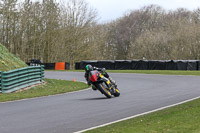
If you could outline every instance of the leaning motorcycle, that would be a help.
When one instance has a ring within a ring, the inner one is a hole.
[[[112,84],[110,80],[108,78],[104,77],[104,75],[100,72],[96,70],[92,70],[94,71],[90,71],[89,76],[89,81],[90,79],[92,86],[93,84],[93,87],[97,89],[108,98],[111,98],[112,96],[112,95],[116,97],[120,96],[120,93],[118,88],[116,88],[116,85]]]

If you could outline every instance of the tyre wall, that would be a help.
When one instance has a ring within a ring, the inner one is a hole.
[[[90,61],[84,61],[78,62],[74,65],[77,70],[81,69],[83,70],[87,64],[91,64],[90,65],[102,68],[106,68],[108,70],[200,70],[200,60],[148,60],[150,61],[146,60],[98,60],[92,61],[88,60]]]

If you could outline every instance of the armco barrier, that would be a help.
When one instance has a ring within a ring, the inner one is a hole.
[[[44,66],[31,66],[29,67],[28,67],[17,69],[11,71],[5,72],[1,72],[1,84],[0,88],[3,94],[4,93],[8,93],[27,87],[36,84],[44,82]]]

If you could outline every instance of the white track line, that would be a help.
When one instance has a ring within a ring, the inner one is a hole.
[[[168,108],[182,104],[188,102],[195,100],[200,98],[200,96],[195,98],[194,98],[181,102],[167,106],[163,107],[150,111],[139,114],[125,118],[118,120],[108,123],[93,127],[79,131],[73,133],[81,133],[94,129],[106,126],[112,124],[123,121],[127,120],[140,116],[144,115],[158,111]]]

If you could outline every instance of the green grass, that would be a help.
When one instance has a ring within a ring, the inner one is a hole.
[[[7,71],[15,69],[20,68],[26,67],[27,65],[17,57],[9,52],[8,49],[6,49],[1,43],[0,45],[0,71]]]
[[[88,133],[200,133],[200,104],[200,99],[199,99],[180,105],[159,111],[146,115],[138,117],[128,120],[120,122],[100,128],[99,128],[85,132]]]
[[[172,75],[187,75],[200,76],[200,71],[186,71],[170,70],[106,70],[106,72],[111,73],[131,73],[146,74],[157,74]],[[64,70],[67,72],[86,72],[83,70]],[[54,70],[44,70],[47,71],[56,71]]]
[[[52,95],[64,93],[69,92],[81,90],[89,87],[84,83],[80,82],[67,81],[65,80],[46,79],[45,78],[46,83],[45,85],[37,86],[30,89],[15,93],[1,94],[0,95],[0,102],[10,101],[22,99],[37,97]]]
[[[135,73],[150,74],[158,74],[173,75],[189,75],[200,76],[200,71],[186,71],[170,70],[109,70],[106,72],[110,73],[108,72],[115,73]]]

